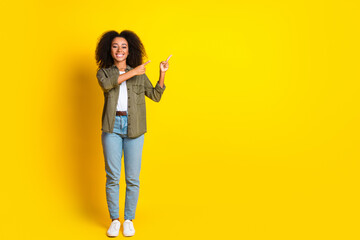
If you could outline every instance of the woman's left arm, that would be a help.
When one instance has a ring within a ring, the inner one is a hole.
[[[144,73],[144,88],[145,92],[144,93],[147,97],[156,102],[159,102],[164,91],[166,87],[163,83],[163,86],[161,87],[159,82],[156,83],[155,87],[154,88],[148,77]]]
[[[170,55],[166,61],[162,61],[160,64],[160,75],[159,80],[156,85],[155,88],[152,85],[146,74],[144,74],[145,78],[145,85],[144,83],[145,91],[145,95],[151,99],[156,102],[159,102],[164,91],[166,87],[164,83],[165,75],[165,74],[169,67],[169,65],[168,61],[172,55]]]

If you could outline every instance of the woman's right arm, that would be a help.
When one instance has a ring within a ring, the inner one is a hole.
[[[122,74],[118,77],[118,84],[120,84],[124,81],[133,77],[137,75],[141,75],[145,73],[146,69],[145,66],[151,61],[147,61],[147,62],[142,64],[127,72]]]
[[[131,78],[136,75],[135,71],[133,70],[131,70],[127,72],[120,75],[119,74],[118,81],[117,80],[118,84],[121,84],[122,82],[127,80]]]
[[[98,70],[97,75],[98,82],[104,92],[108,92],[109,91],[113,88],[125,81],[133,77],[133,76],[140,75],[144,74],[146,69],[145,67],[150,61],[150,60],[145,63],[140,65],[133,69],[123,74],[118,75],[114,72],[108,73],[104,70],[102,68]],[[115,69],[113,70],[117,71],[119,70]]]
[[[96,76],[97,76],[98,82],[104,92],[108,92],[109,91],[113,88],[125,81],[131,78],[136,75],[137,72],[133,70],[131,70],[123,74],[117,75],[115,72],[109,73],[102,69],[99,69]]]

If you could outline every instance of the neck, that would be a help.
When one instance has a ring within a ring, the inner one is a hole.
[[[125,71],[126,67],[126,61],[122,61],[120,62],[116,62],[114,63],[119,70],[121,71]]]

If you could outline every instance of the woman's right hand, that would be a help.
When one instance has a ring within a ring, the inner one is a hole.
[[[145,74],[146,69],[145,67],[150,61],[150,60],[138,66],[131,71],[134,71],[135,75],[140,75]]]

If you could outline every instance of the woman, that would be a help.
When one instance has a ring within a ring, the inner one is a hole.
[[[136,233],[132,221],[135,217],[135,212],[137,204],[139,192],[139,180],[144,134],[147,130],[146,125],[146,115],[145,96],[156,102],[160,101],[162,95],[165,89],[164,80],[165,74],[169,67],[168,61],[172,55],[165,61],[160,62],[160,76],[155,88],[151,83],[145,73],[145,67],[150,61],[143,63],[143,59],[146,55],[144,47],[138,36],[133,31],[125,30],[120,33],[113,31],[104,32],[99,41],[96,50],[96,61],[99,68],[97,72],[97,76],[98,82],[104,93],[105,101],[102,116],[102,133],[101,137],[105,161],[106,179],[106,190],[107,204],[112,221],[106,235],[113,237],[118,236],[121,223],[119,220],[119,185],[121,166],[122,151],[124,151],[124,163],[126,183],[126,194],[124,214],[123,232],[124,236],[132,236]]]

